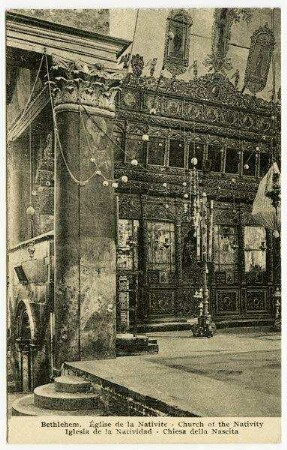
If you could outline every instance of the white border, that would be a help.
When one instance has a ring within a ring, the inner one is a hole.
[[[36,8],[46,9],[59,8],[63,9],[78,8],[136,8],[140,7],[149,8],[155,7],[155,2],[157,8],[164,8],[181,7],[185,8],[232,7],[277,7],[281,8],[282,52],[282,125],[282,225],[282,266],[284,275],[287,263],[287,233],[285,224],[287,223],[287,184],[285,177],[287,158],[285,151],[287,151],[286,126],[287,113],[286,102],[287,56],[286,52],[287,34],[287,2],[283,0],[188,0],[145,0],[141,1],[122,0],[118,1],[114,0],[36,0],[2,0],[0,7],[0,24],[1,42],[0,59],[1,63],[0,78],[0,93],[2,104],[0,111],[1,136],[0,151],[0,201],[0,214],[2,226],[0,244],[0,287],[1,291],[0,312],[0,340],[1,344],[0,353],[1,357],[0,364],[0,445],[5,445],[6,415],[6,375],[5,371],[6,361],[5,349],[6,341],[6,306],[5,302],[6,294],[6,237],[5,222],[6,212],[5,141],[5,17],[5,10],[15,8],[21,9]],[[287,345],[286,338],[287,333],[286,316],[287,307],[285,303],[285,297],[287,281],[282,275],[283,309],[283,320],[284,326],[282,332],[282,362],[283,366],[282,375],[283,385],[282,396],[283,404],[282,427],[282,444],[264,444],[264,450],[275,449],[287,449],[287,440],[286,391],[287,387],[286,376]],[[262,445],[253,444],[237,445],[230,445],[226,444],[223,448],[227,450],[233,449],[238,450],[249,448],[256,450],[262,450]],[[209,445],[192,445],[192,450],[203,450],[222,449],[222,445]],[[162,447],[162,445],[141,445],[142,450]],[[14,447],[26,450],[30,446],[24,445]],[[99,450],[106,448],[101,445],[96,445]],[[75,445],[69,445],[69,449],[79,447]],[[169,445],[168,449],[176,448],[176,445]],[[63,448],[63,445],[54,445],[55,448]],[[111,445],[112,450],[118,446]],[[36,447],[48,448],[40,445]]]

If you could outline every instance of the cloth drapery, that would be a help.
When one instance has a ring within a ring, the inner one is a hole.
[[[273,190],[273,174],[280,174],[278,166],[275,161],[271,166],[266,174],[259,183],[258,190],[253,203],[252,214],[257,221],[259,223],[266,228],[271,229],[275,235],[278,235],[280,231],[280,224],[281,220],[280,213],[280,206],[276,208],[272,205],[272,200],[266,195]]]

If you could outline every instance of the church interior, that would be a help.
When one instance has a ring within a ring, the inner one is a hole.
[[[213,336],[215,329],[258,326],[280,329],[280,161],[281,157],[280,8],[210,8],[206,9],[68,10],[12,10],[6,13],[7,51],[7,133],[8,325],[9,383],[15,391],[29,392],[54,378],[64,362],[114,358],[125,351],[126,336],[162,331],[189,330],[196,336]],[[142,339],[137,345],[145,351],[158,352],[157,340]]]

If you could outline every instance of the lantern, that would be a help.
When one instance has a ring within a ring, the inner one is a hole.
[[[35,214],[35,210],[33,206],[31,205],[30,204],[26,211],[27,216],[29,219],[33,219],[33,218]]]

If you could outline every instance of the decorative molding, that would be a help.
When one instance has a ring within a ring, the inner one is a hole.
[[[151,96],[153,93],[157,97],[162,95],[169,97],[183,98],[187,101],[199,101],[205,103],[217,105],[223,105],[235,110],[240,110],[254,112],[269,115],[274,108],[274,104],[263,99],[239,92],[228,78],[224,75],[220,73],[207,74],[196,79],[187,81],[170,79],[162,77],[158,80],[153,77],[136,77],[131,74],[127,75],[123,82],[122,87],[124,91],[132,89],[136,92],[148,92]]]
[[[132,192],[135,194],[145,193],[151,196],[161,196],[161,202],[164,203],[164,198],[167,194],[167,198],[175,198],[184,200],[183,196],[186,191],[182,184],[184,182],[189,183],[189,172],[183,169],[181,175],[178,171],[171,172],[167,170],[162,173],[159,169],[149,170],[133,169],[124,164],[120,165],[116,164],[115,169],[115,177],[119,178],[123,175],[127,175],[129,179],[128,185],[120,185],[119,192],[127,193]],[[253,177],[237,177],[210,173],[201,175],[201,190],[205,191],[209,197],[219,201],[225,200],[249,203],[253,202],[258,186],[258,181],[253,179]],[[168,192],[162,187],[163,182],[168,184]],[[237,179],[235,183],[231,180],[234,178]]]
[[[131,65],[133,73],[136,77],[140,77],[142,73],[144,66],[144,61],[142,56],[138,54],[134,55],[132,55],[131,61]]]
[[[136,122],[128,120],[126,128],[126,138],[133,138],[137,136],[141,137],[143,133],[148,133],[150,138],[161,138],[165,139],[172,138],[176,138],[182,140],[187,144],[194,142],[204,144],[212,144],[227,147],[235,148],[239,150],[249,150],[254,151],[258,143],[258,137],[252,141],[237,137],[237,136],[226,136],[214,135],[211,133],[199,134],[193,130],[191,126],[185,129],[184,134],[180,128],[170,128],[159,126],[162,124],[152,124],[145,122]],[[260,143],[260,148],[259,152],[268,153],[271,146],[271,138],[267,136],[264,141]],[[172,172],[179,173],[178,169],[170,167],[168,170]],[[123,131],[124,126],[118,122],[117,122],[115,126],[119,126]]]
[[[239,306],[238,290],[217,290],[216,293],[216,309],[215,313],[218,315],[228,315],[233,314],[237,315],[240,313]]]
[[[149,307],[151,315],[155,314],[159,314],[164,316],[167,315],[173,315],[175,311],[175,291],[161,290],[151,290],[149,293]]]
[[[156,80],[152,77],[143,77],[137,78],[129,74],[121,85],[122,93],[118,102],[117,119],[127,120],[131,122],[138,122],[150,127],[157,127],[185,130],[185,134],[193,131],[199,134],[211,134],[220,136],[231,137],[248,140],[269,142],[272,137],[279,135],[280,115],[280,106],[276,104],[238,92],[231,82],[221,73],[207,75],[188,82],[164,79]],[[276,127],[272,126],[272,117],[276,117]]]
[[[258,312],[267,311],[266,292],[266,290],[260,289],[249,289],[247,290],[246,291],[246,296],[245,303],[246,311],[254,311]]]
[[[87,62],[94,63],[105,63],[106,67],[114,71],[118,71],[117,59],[127,48],[130,44],[130,41],[96,33],[81,30],[60,24],[58,24],[18,14],[6,12],[6,30],[7,46],[23,49],[29,52],[32,51],[43,54],[45,48],[47,55],[53,55],[58,54],[71,59],[76,59],[80,58]]]
[[[257,143],[262,139],[262,131],[257,133],[252,131],[243,130],[238,126],[233,128],[228,126],[223,126],[211,124],[204,120],[201,122],[189,121],[176,118],[157,116],[147,114],[135,111],[121,110],[117,110],[117,118],[121,120],[136,121],[147,128],[149,126],[156,126],[164,128],[178,130],[182,133],[184,128],[185,133],[192,132],[209,135],[208,134],[225,137],[244,139],[253,141]],[[266,142],[271,140],[271,134],[265,131]]]

